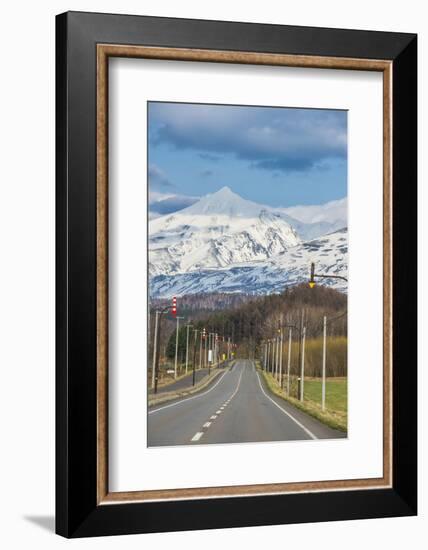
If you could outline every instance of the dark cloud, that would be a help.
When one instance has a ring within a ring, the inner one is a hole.
[[[159,190],[172,189],[176,187],[172,184],[162,169],[157,166],[158,165],[151,164],[148,169],[148,175],[149,185],[152,190]]]
[[[215,155],[208,153],[199,153],[199,156],[201,159],[216,163],[220,161],[221,159],[221,157],[217,155]]]
[[[328,161],[347,158],[347,121],[346,112],[322,110],[248,107],[184,104],[150,103],[150,139],[152,144],[166,144],[176,149],[184,149],[197,151],[199,156],[208,160],[224,155],[230,155],[247,162],[253,167],[265,170],[287,172],[295,172],[304,171]]]
[[[193,204],[199,200],[199,199],[195,197],[183,196],[175,195],[162,200],[157,201],[150,204],[150,211],[158,214],[163,215],[169,214],[185,208]]]

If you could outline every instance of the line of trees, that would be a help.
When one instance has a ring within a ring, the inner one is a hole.
[[[339,291],[319,285],[311,290],[306,283],[286,289],[283,293],[257,297],[233,309],[219,310],[208,315],[198,321],[210,326],[212,331],[217,332],[221,335],[230,334],[233,338],[234,342],[242,345],[251,342],[253,345],[270,336],[277,327],[281,316],[284,322],[291,324],[298,324],[303,310],[307,329],[307,338],[316,337],[321,334],[323,314],[329,317],[338,316],[347,310],[347,296]],[[344,315],[331,326],[330,336],[347,336],[347,316]]]
[[[244,357],[254,357],[260,349],[261,341],[274,336],[282,319],[283,324],[299,326],[303,314],[306,331],[308,376],[317,376],[316,371],[319,366],[320,340],[322,333],[322,319],[325,314],[330,319],[337,318],[334,322],[329,323],[328,334],[331,353],[333,340],[337,339],[335,356],[331,355],[329,363],[336,376],[342,376],[346,368],[346,348],[347,326],[347,295],[319,284],[312,290],[306,283],[285,289],[283,293],[256,297],[243,296],[231,300],[231,306],[211,311],[199,310],[195,306],[202,297],[186,297],[178,299],[179,315],[187,318],[180,323],[179,333],[178,356],[180,361],[184,361],[186,345],[186,324],[191,322],[198,331],[205,327],[207,332],[216,332],[220,336],[231,337],[232,342],[238,344],[237,353]],[[171,361],[175,357],[176,323],[173,319],[164,318],[161,342],[161,355]],[[219,302],[211,295],[210,303],[221,306],[223,302],[227,302],[227,296],[220,294]],[[150,357],[152,353],[153,337],[150,341]],[[191,330],[189,347],[193,345]],[[183,308],[183,303],[188,305]]]

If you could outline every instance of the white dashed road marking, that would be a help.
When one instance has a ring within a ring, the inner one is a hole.
[[[242,369],[241,372],[238,382],[237,386],[233,393],[225,403],[221,406],[219,410],[216,411],[216,414],[213,414],[210,418],[210,420],[215,420],[223,411],[236,394],[239,389],[241,382],[243,371],[245,369]],[[195,441],[195,442],[200,440],[204,433],[205,432],[198,432],[192,437],[191,441]],[[208,429],[211,426],[212,422],[207,421],[209,422],[204,423],[202,428]]]

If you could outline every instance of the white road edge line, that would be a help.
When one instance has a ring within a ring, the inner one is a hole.
[[[203,396],[207,394],[215,388],[221,381],[227,372],[226,370],[220,377],[216,384],[207,391],[203,393],[184,399],[176,402],[150,411],[149,409],[148,413],[149,415],[174,406],[179,405],[190,400],[198,398]]]
[[[259,373],[257,372],[256,372],[258,379],[260,387],[264,395],[278,408],[285,414],[289,417],[302,429],[313,439],[319,439],[291,414],[279,405],[268,395],[267,395],[262,386],[260,379]]]
[[[202,432],[198,432],[192,437],[191,441],[197,441],[205,434]]]

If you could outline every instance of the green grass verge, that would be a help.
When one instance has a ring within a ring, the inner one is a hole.
[[[347,412],[347,378],[342,378],[338,379],[326,379],[326,409],[339,412]],[[322,381],[319,379],[311,379],[305,380],[304,389],[304,398],[319,404],[321,404],[322,394]]]
[[[322,411],[320,402],[321,400],[321,380],[315,379],[305,380],[304,391],[304,402],[294,397],[287,397],[284,390],[281,389],[277,381],[271,374],[264,371],[258,366],[259,370],[263,376],[270,391],[277,396],[287,401],[294,406],[312,416],[332,428],[345,432],[347,431],[347,382],[344,378],[337,380],[327,380],[326,387],[326,409]]]

